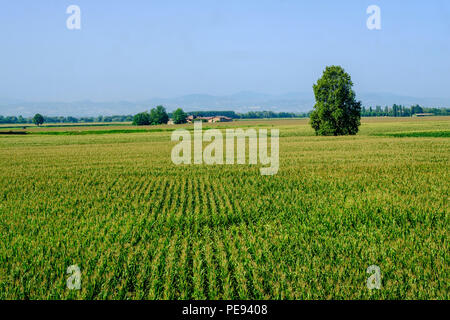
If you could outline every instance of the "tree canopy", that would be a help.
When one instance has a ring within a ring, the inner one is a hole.
[[[133,125],[149,125],[151,124],[151,120],[150,115],[148,112],[137,113],[133,118]]]
[[[155,108],[151,109],[150,113],[151,123],[152,124],[167,124],[167,123],[169,119],[168,115],[164,107],[160,105]]]
[[[322,76],[313,87],[316,103],[310,117],[310,122],[317,135],[353,135],[357,133],[359,128],[361,115],[361,102],[355,100],[355,93],[352,89],[353,83],[349,74],[345,72],[343,68],[339,66],[327,66]]]
[[[175,124],[179,124],[186,123],[186,119],[187,115],[181,108],[179,108],[175,110],[173,114],[173,120]]]
[[[44,122],[45,121],[43,116],[42,115],[38,113],[39,114],[36,114],[33,118],[33,123],[37,125],[38,126],[42,125]]]

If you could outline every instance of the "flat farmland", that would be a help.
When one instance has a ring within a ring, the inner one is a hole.
[[[260,176],[259,165],[174,165],[171,160],[171,131],[180,127],[191,129],[193,125],[136,127],[129,125],[101,127],[58,127],[25,129],[27,135],[0,135],[0,299],[449,299],[449,209],[450,117],[431,117],[427,118],[389,118],[363,119],[360,132],[356,136],[316,137],[307,120],[256,120],[204,125],[204,128],[255,128],[280,129],[279,172],[273,176]],[[66,285],[67,267],[77,264],[81,271],[81,290],[69,290]],[[372,265],[380,266],[382,286],[379,290],[368,290],[366,269]]]

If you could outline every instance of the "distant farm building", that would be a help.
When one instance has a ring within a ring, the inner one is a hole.
[[[223,116],[216,116],[214,117],[210,120],[207,122],[229,122],[233,121],[233,119],[229,117]]]

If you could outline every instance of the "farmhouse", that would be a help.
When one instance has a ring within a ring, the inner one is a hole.
[[[211,118],[213,117],[201,117],[193,115],[189,115],[188,117],[187,115],[186,121],[189,123],[193,123],[194,120],[201,121],[207,121]]]
[[[207,122],[229,122],[233,121],[233,119],[229,117],[223,116],[216,116],[214,117],[210,120]]]

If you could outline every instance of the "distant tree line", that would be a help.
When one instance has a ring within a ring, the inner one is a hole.
[[[179,124],[186,123],[186,118],[191,115],[199,117],[225,116],[234,119],[250,119],[273,118],[293,118],[308,117],[309,113],[296,113],[280,112],[278,113],[270,111],[252,111],[245,113],[237,113],[233,111],[199,111],[185,112],[180,108],[168,114],[163,106],[158,106],[149,112],[143,112],[136,114],[133,118],[133,125],[154,125],[167,123],[170,118],[174,124]]]
[[[174,119],[174,123],[184,123],[184,118],[189,115],[193,115],[202,117],[217,116],[226,116],[235,119],[253,119],[276,118],[308,118],[311,112],[303,113],[263,111],[250,111],[246,113],[237,113],[233,111],[201,111],[185,112],[180,108],[173,112],[167,113],[163,107],[161,107],[157,112],[155,108],[154,114],[157,115],[153,121],[151,117],[151,112],[144,112],[137,115],[119,115],[90,117],[56,116],[43,116],[45,123],[95,123],[122,122],[134,122],[137,116],[141,119],[140,122],[151,124],[167,123],[169,118]],[[395,104],[391,107],[386,106],[366,107],[361,107],[361,117],[407,117],[422,113],[429,113],[438,116],[450,116],[450,108],[429,108],[416,105],[409,107]],[[0,124],[33,124],[33,117],[13,116],[4,116],[0,115]]]
[[[187,112],[187,115],[192,115],[198,117],[205,117],[220,116],[224,116],[236,119],[238,118],[237,114],[233,111],[190,111],[192,112]]]
[[[133,115],[115,115],[113,116],[108,116],[86,117],[74,117],[70,116],[66,117],[62,116],[43,116],[45,123],[82,123],[105,122],[103,123],[112,122],[129,122],[133,120]],[[34,117],[12,116],[4,116],[0,115],[0,124],[30,124],[34,123],[33,120]]]
[[[184,123],[184,119],[189,115],[193,115],[202,117],[217,116],[226,116],[235,119],[251,119],[274,118],[301,118],[308,117],[310,113],[295,113],[283,112],[261,111],[252,111],[245,113],[237,113],[233,111],[201,111],[185,112],[180,108],[179,108],[173,112],[167,113],[165,109],[161,106],[159,106],[151,110],[153,110],[154,117],[151,116],[152,111],[148,112],[143,112],[136,115],[120,115],[91,117],[55,116],[43,116],[45,123],[95,123],[122,122],[135,122],[135,120],[140,123],[155,124],[167,123],[169,118],[174,119],[174,123]],[[0,124],[33,124],[33,117],[13,116],[0,116]]]
[[[419,105],[415,105],[408,107],[401,105],[394,104],[392,107],[385,106],[383,107],[379,106],[373,107],[362,107],[361,116],[366,117],[384,117],[382,116],[391,117],[407,117],[415,115],[415,114],[428,113],[438,116],[450,116],[450,108],[430,108],[422,107]]]
[[[239,113],[237,114],[239,119],[253,119],[272,118],[305,118],[309,116],[309,113],[300,113],[284,112],[262,111],[249,111],[251,112],[243,113]]]
[[[237,113],[234,111],[199,111],[185,112],[180,108],[171,113],[167,113],[163,106],[154,107],[150,112],[143,112],[136,114],[133,118],[133,125],[154,125],[167,123],[170,117],[173,121],[173,123],[178,124],[186,123],[186,117],[192,115],[198,117],[202,117],[225,116],[234,119],[251,119],[274,118],[293,118],[308,117],[308,113],[296,113],[264,111],[252,111],[245,113]]]
[[[224,116],[229,117],[235,119],[252,119],[273,118],[291,118],[308,117],[308,113],[298,113],[284,112],[262,111],[252,111],[245,113],[237,113],[233,111],[195,111],[193,112],[187,112],[188,115],[192,115],[201,117],[220,116]]]

